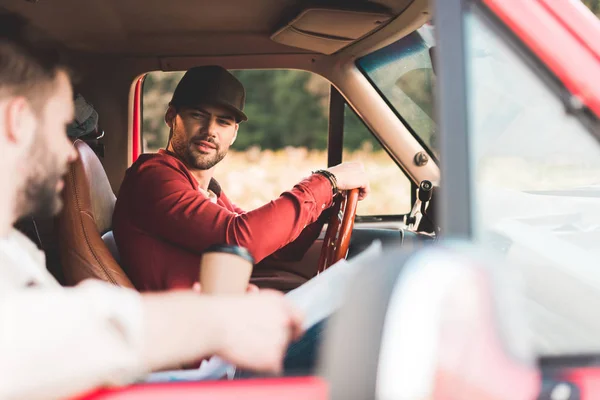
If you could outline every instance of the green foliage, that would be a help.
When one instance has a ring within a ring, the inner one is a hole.
[[[365,148],[369,150],[381,150],[382,148],[380,144],[363,122],[351,108],[347,104],[344,115],[344,138],[343,142],[345,150],[350,150],[352,151],[360,148],[364,149]]]
[[[600,0],[582,0],[585,5],[597,16],[600,18]]]
[[[245,111],[250,120],[241,124],[237,139],[232,148],[236,150],[245,150],[253,146],[276,150],[289,146],[323,150],[327,148],[329,84],[325,79],[309,72],[293,70],[240,70],[232,72],[244,85],[247,95]],[[143,121],[144,139],[148,148],[153,149],[164,147],[168,137],[168,130],[164,122],[164,113],[173,91],[183,73],[149,73],[144,83],[144,110]],[[377,142],[356,115],[351,112],[346,114],[344,146],[347,150],[355,150],[364,146],[365,141],[376,148]]]
[[[167,142],[169,131],[164,121],[164,115],[173,92],[178,82],[184,74],[180,72],[167,72],[153,72],[146,75],[143,86],[143,138],[146,143],[146,147],[152,149],[164,148]]]
[[[325,149],[327,145],[327,108],[322,106],[322,97],[317,93],[312,93],[306,89],[312,74],[307,72],[288,70],[247,70],[234,72],[246,89],[247,97],[246,110],[249,120],[241,125],[235,148],[241,150],[253,145],[259,145],[264,149],[279,149],[287,146],[304,147],[315,149]]]

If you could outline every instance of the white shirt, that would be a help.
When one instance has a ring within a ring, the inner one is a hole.
[[[121,288],[99,281],[87,281],[73,288],[62,288],[45,268],[45,256],[29,239],[15,229],[8,236],[0,239],[0,399],[11,399],[60,398],[74,395],[99,386],[125,384],[145,374],[141,356],[143,316],[141,298],[137,292]]]
[[[211,201],[211,202],[216,204],[218,199],[218,196],[211,190],[204,190],[203,188],[199,187],[198,186],[198,191],[201,193]]]

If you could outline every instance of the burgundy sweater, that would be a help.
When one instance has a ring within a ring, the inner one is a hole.
[[[325,218],[318,218],[332,203],[332,193],[329,181],[321,175],[312,175],[299,183],[276,199],[257,209],[246,212],[232,204],[216,181],[212,180],[209,187],[218,197],[215,205],[199,190],[197,182],[185,165],[169,152],[162,150],[155,154],[144,154],[128,169],[120,190],[113,217],[114,236],[119,250],[122,267],[139,291],[153,291],[178,288],[190,288],[198,279],[201,253],[212,244],[232,244],[246,247],[258,263],[254,268],[252,282],[262,287],[271,287],[283,290],[292,289],[315,275],[317,267],[282,263],[280,261],[299,261],[318,236]]]

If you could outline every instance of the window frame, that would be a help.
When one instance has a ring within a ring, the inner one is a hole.
[[[386,153],[401,171],[411,184],[411,205],[416,201],[416,194],[417,186],[404,169],[391,155],[387,148],[368,126],[355,110],[345,99],[335,86],[330,84],[330,88],[327,141],[327,163],[328,167],[342,163],[344,124],[344,114],[346,105],[360,119],[364,126],[377,141],[386,152]],[[147,73],[138,78],[135,82],[133,105],[133,110],[132,161],[133,162],[144,152],[143,143],[143,86]],[[356,216],[355,222],[391,222],[404,221],[406,216],[410,214],[410,209],[404,214],[393,214],[359,215]]]
[[[392,162],[399,168],[402,173],[411,184],[411,197],[410,201],[413,205],[416,200],[417,185],[409,176],[404,169],[391,154],[389,150],[373,132],[356,111],[332,84],[330,90],[330,95],[328,145],[328,166],[336,165],[342,162],[345,126],[344,118],[346,106],[351,110],[364,126],[386,152]],[[410,209],[404,214],[392,214],[356,215],[355,222],[381,222],[404,221],[406,216],[410,214]]]

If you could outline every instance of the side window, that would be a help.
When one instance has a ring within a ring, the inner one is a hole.
[[[469,71],[467,83],[468,95],[471,160],[475,210],[474,221],[476,235],[482,242],[505,249],[496,239],[501,234],[512,241],[512,251],[507,253],[510,259],[525,265],[556,265],[563,261],[568,269],[572,263],[568,257],[561,259],[552,254],[576,254],[582,259],[589,257],[587,266],[597,265],[598,236],[600,232],[598,213],[598,187],[600,172],[600,144],[578,117],[567,111],[560,98],[542,79],[543,75],[530,67],[508,42],[504,39],[477,14],[468,14],[466,21],[466,55]]]
[[[411,209],[411,197],[412,183],[352,109],[346,104],[344,114],[343,161],[361,161],[364,165],[370,180],[371,190],[370,196],[358,203],[357,216],[375,216],[408,214]]]
[[[581,354],[596,354],[600,348],[597,340],[600,330],[597,313],[600,224],[600,139],[597,134],[599,122],[589,113],[573,111],[565,105],[567,97],[555,79],[536,63],[529,63],[527,51],[514,45],[509,36],[502,36],[503,28],[498,29],[475,7],[472,12],[465,15],[465,49],[471,191],[474,238],[479,244],[492,250],[487,257],[491,260],[499,259],[518,266],[519,272],[514,281],[523,293],[523,316],[528,319],[532,347],[538,356],[560,357]]]
[[[243,210],[250,210],[265,204],[290,188],[312,171],[327,167],[328,113],[329,83],[320,76],[308,72],[293,70],[240,70],[231,72],[243,83],[246,90],[246,100],[245,113],[250,117],[248,121],[240,124],[238,137],[225,159],[217,168],[215,177],[225,189],[229,198]],[[143,152],[154,152],[167,146],[169,130],[164,121],[164,115],[173,92],[184,72],[152,72],[147,75],[143,89],[143,119],[142,134]]]

